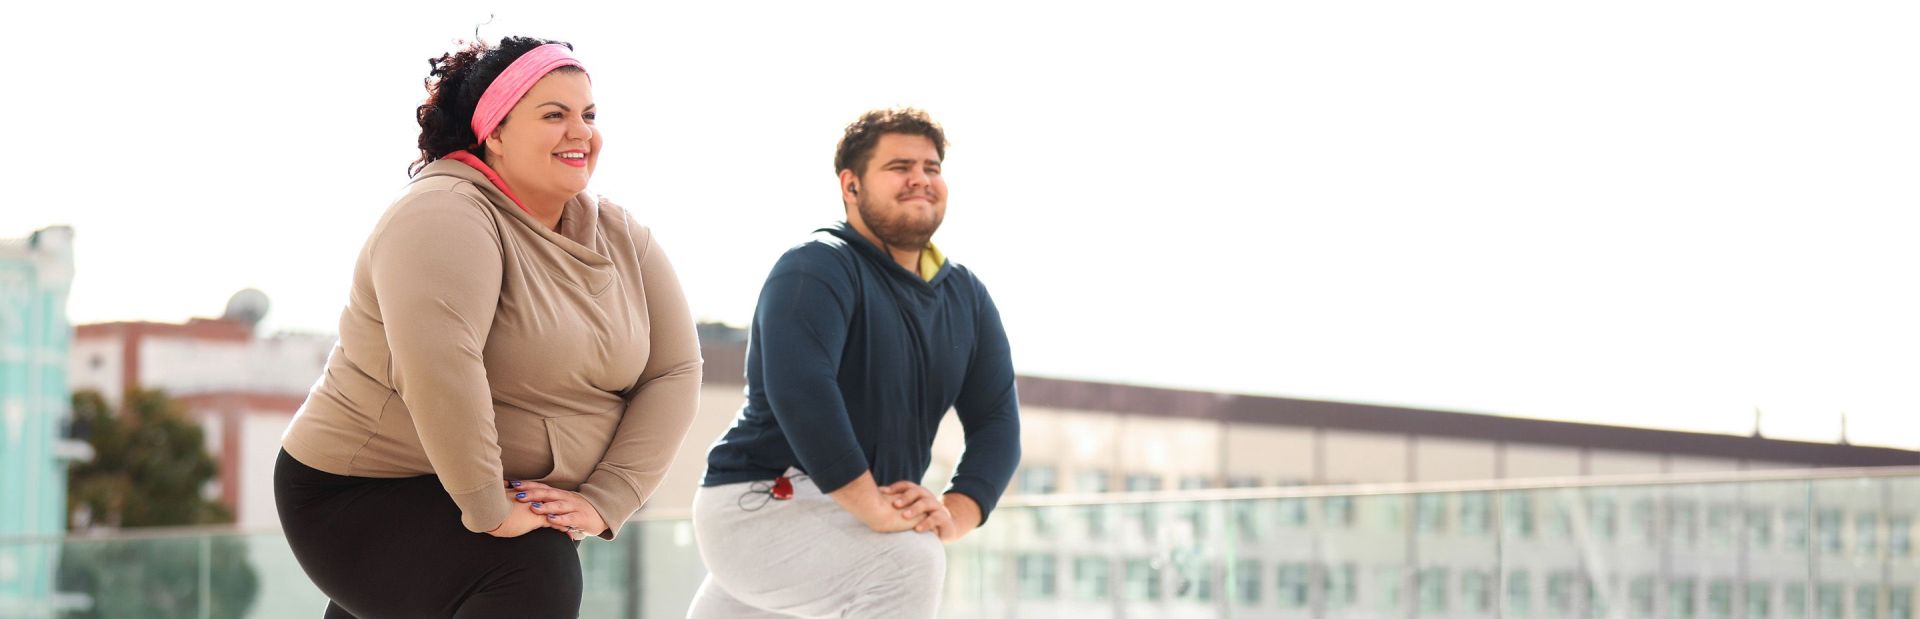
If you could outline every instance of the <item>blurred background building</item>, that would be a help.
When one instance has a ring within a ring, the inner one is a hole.
[[[1348,403],[1205,392],[1026,376],[1018,381],[1022,421],[1023,459],[1010,494],[1035,495],[1315,485],[1427,482],[1616,475],[1648,475],[1805,468],[1920,465],[1919,451],[1613,426]],[[711,442],[723,433],[743,401],[746,331],[704,324],[701,332],[706,364],[701,410],[668,478],[648,509],[680,510],[689,504]],[[927,481],[944,484],[962,451],[963,435],[956,416],[949,414],[941,429]]]
[[[66,360],[72,332],[66,320],[66,303],[73,276],[73,230],[67,227],[48,227],[26,238],[0,240],[0,477],[12,486],[6,508],[0,508],[0,537],[57,535],[65,531],[66,463],[90,456],[71,424]],[[11,609],[26,608],[45,603],[51,595],[55,557],[49,548],[0,544],[0,616],[13,616]]]
[[[1920,451],[1677,431],[1021,376],[1024,460],[994,523],[952,550],[945,615],[957,617],[1791,617],[1911,619],[1920,570],[1912,548],[1920,490]],[[245,537],[245,568],[259,574],[259,594],[243,616],[272,617],[303,613],[321,603],[274,531],[271,473],[281,434],[323,369],[333,335],[258,332],[270,302],[254,289],[235,293],[221,316],[178,323],[119,322],[66,326],[61,308],[71,273],[70,230],[55,228],[0,245],[0,302],[6,305],[0,373],[6,472],[23,483],[29,508],[0,511],[0,535],[38,536],[39,543],[0,544],[0,616],[50,616],[49,608],[93,604],[52,590],[56,560],[96,561],[102,544],[218,546]],[[91,457],[68,422],[69,389],[98,389],[114,407],[130,388],[165,390],[200,424],[220,474],[204,491],[234,510],[239,531],[54,541],[63,530],[64,462]],[[746,331],[716,324],[699,326],[706,362],[701,408],[665,482],[623,540],[582,548],[589,580],[586,616],[679,616],[703,573],[685,516],[709,447],[743,402]],[[926,483],[944,485],[965,445],[956,416],[948,415]],[[210,566],[182,577],[216,592],[226,568]],[[1894,467],[1874,476],[1846,477],[1859,467]],[[1844,467],[1830,480],[1818,470]]]
[[[282,434],[317,379],[337,338],[333,335],[290,333],[260,334],[257,327],[269,308],[269,300],[262,292],[248,288],[233,295],[220,318],[195,318],[185,323],[121,322],[82,324],[74,330],[72,350],[67,363],[73,389],[97,389],[114,408],[128,389],[159,389],[182,404],[204,430],[208,450],[219,464],[219,479],[206,490],[231,510],[242,527],[278,527],[272,496],[272,468]]]

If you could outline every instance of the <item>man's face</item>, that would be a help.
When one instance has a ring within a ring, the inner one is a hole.
[[[879,138],[860,181],[856,204],[857,215],[872,233],[887,245],[900,248],[923,248],[941,224],[946,206],[947,188],[941,173],[941,163],[937,149],[928,137],[909,134],[884,134]]]

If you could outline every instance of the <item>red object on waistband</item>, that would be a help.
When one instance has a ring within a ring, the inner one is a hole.
[[[784,475],[775,479],[770,493],[773,499],[778,500],[788,500],[792,498],[794,493],[793,485],[790,479]]]

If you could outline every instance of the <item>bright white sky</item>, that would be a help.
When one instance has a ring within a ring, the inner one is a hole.
[[[593,188],[635,211],[668,245],[698,317],[745,324],[764,272],[781,250],[839,214],[830,154],[842,126],[866,108],[908,103],[929,109],[950,130],[948,222],[935,241],[982,276],[999,300],[1022,373],[1742,434],[1762,407],[1767,436],[1832,441],[1846,410],[1854,442],[1920,448],[1920,245],[1915,238],[1920,180],[1920,5],[1900,1],[1355,1],[1348,2],[911,4],[719,3],[514,3],[234,5],[9,3],[0,9],[0,33],[9,44],[0,236],[16,238],[53,223],[76,227],[79,268],[68,311],[73,322],[217,315],[232,291],[257,286],[274,300],[267,328],[332,332],[363,235],[405,182],[427,60],[495,14],[481,35],[527,34],[571,40],[593,72],[606,145]]]

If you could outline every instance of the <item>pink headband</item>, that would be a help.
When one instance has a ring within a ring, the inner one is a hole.
[[[484,142],[525,94],[546,74],[562,66],[584,67],[571,53],[566,46],[559,44],[545,44],[528,51],[513,62],[491,83],[478,102],[471,123],[477,142]]]

